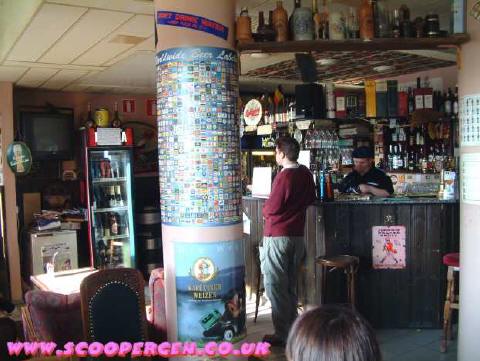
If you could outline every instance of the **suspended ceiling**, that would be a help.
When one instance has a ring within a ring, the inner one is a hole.
[[[154,46],[154,31],[153,2],[147,0],[0,0],[0,81],[12,82],[18,87],[38,88],[54,90],[114,93],[151,94],[155,92]],[[241,55],[242,81],[252,84],[278,83],[280,78],[287,82],[298,83],[298,77],[292,54],[274,54],[261,58]],[[258,11],[267,11],[275,8],[276,0],[240,0],[237,4],[237,10],[247,5],[253,19],[253,27],[255,30]],[[433,63],[431,57],[444,59],[434,66],[448,66],[454,59],[454,55],[435,53],[418,53],[413,62]],[[445,15],[445,4],[448,10],[448,0],[425,0],[415,6],[418,13],[424,15],[433,7]],[[347,63],[335,65],[339,74],[348,73]],[[284,5],[290,14],[293,1],[284,1]],[[334,3],[357,4],[356,0],[342,0]],[[282,71],[276,73],[270,71],[283,67]],[[371,77],[367,68],[364,76]],[[400,3],[415,3],[407,0]],[[266,73],[268,80],[262,79]]]

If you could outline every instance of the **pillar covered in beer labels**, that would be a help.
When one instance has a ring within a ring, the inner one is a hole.
[[[156,49],[159,169],[162,219],[162,231],[166,284],[167,331],[169,340],[206,342],[212,340],[226,340],[235,342],[245,336],[245,266],[242,228],[239,119],[237,105],[239,95],[238,82],[238,56],[233,46],[235,5],[234,0],[175,0],[155,0],[155,13],[158,41]]]

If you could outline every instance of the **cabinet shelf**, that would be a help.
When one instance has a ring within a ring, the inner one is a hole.
[[[104,240],[104,241],[120,239],[127,238],[131,237],[127,234],[122,234],[124,235],[109,236],[105,236],[101,238]]]
[[[359,39],[341,40],[313,40],[297,41],[275,42],[252,42],[246,43],[242,42],[238,43],[237,48],[242,54],[261,53],[286,53],[320,51],[377,51],[400,50],[440,50],[458,46],[470,40],[469,34],[456,34],[447,37],[433,38],[378,38],[368,41],[364,41]]]
[[[92,210],[96,213],[108,212],[123,211],[128,211],[129,209],[129,207],[127,206],[119,206],[119,207],[101,208],[94,209]]]
[[[118,178],[96,178],[92,180],[93,185],[94,184],[96,184],[100,183],[101,184],[106,183],[123,182],[124,182],[128,179],[125,177],[120,177]]]

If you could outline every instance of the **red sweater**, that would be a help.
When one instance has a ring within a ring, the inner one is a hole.
[[[265,219],[264,232],[264,236],[303,236],[306,209],[315,199],[315,187],[312,175],[309,169],[302,164],[297,168],[286,168],[276,175],[274,180],[271,193],[269,198],[265,203],[263,209],[263,215]]]

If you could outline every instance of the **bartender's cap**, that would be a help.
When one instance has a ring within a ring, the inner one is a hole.
[[[356,149],[352,152],[352,158],[364,159],[369,158],[374,158],[374,155],[372,149],[368,147],[364,146],[363,146]]]

